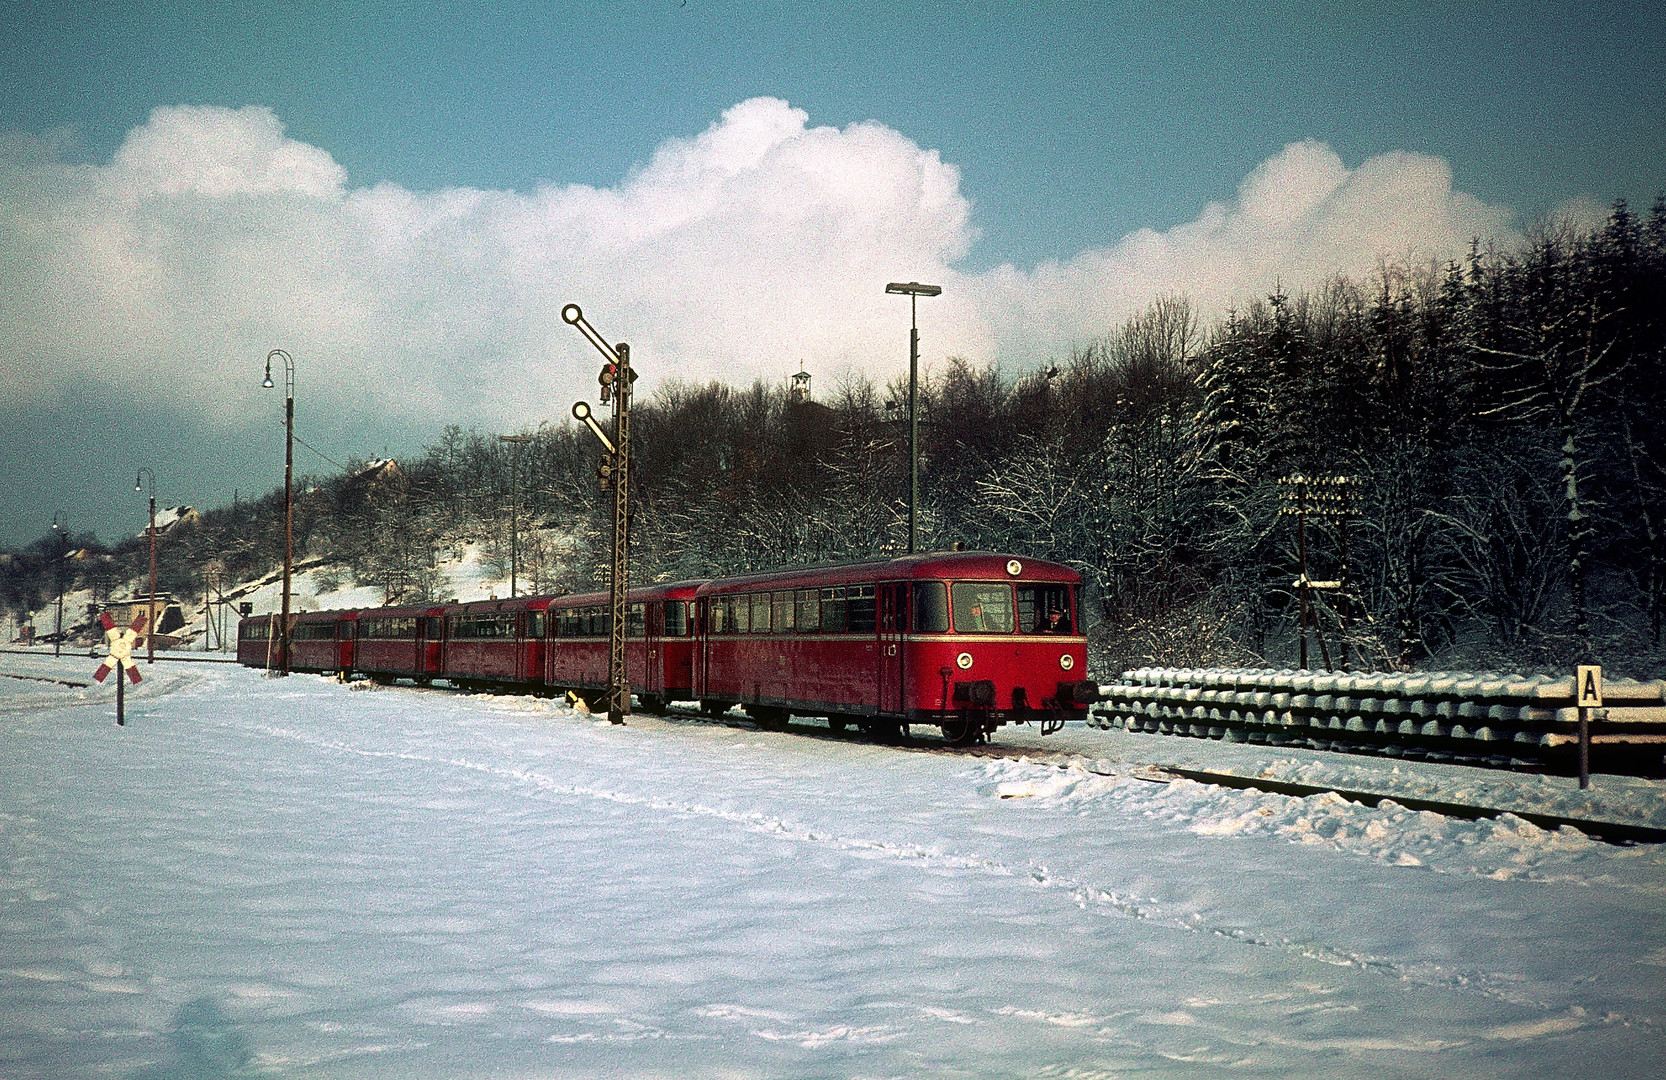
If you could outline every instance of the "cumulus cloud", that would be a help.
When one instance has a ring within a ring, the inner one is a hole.
[[[1292,292],[1318,284],[1339,271],[1360,278],[1385,261],[1456,257],[1477,237],[1514,243],[1510,212],[1453,189],[1449,164],[1436,157],[1400,152],[1377,155],[1351,171],[1327,145],[1309,140],[1290,144],[1246,176],[1232,202],[1208,204],[1196,219],[1163,232],[1139,230],[1106,249],[1087,251],[1066,262],[1045,264],[1026,272],[1004,265],[979,279],[986,311],[1001,313],[991,325],[997,351],[1018,355],[1060,351],[1066,341],[1088,338],[1168,291],[1187,294],[1203,312],[1218,313],[1281,286]]]
[[[75,165],[24,139],[0,143],[0,408],[38,405],[92,392],[147,396],[208,421],[231,420],[253,403],[255,369],[271,346],[296,355],[300,394],[341,415],[369,409],[419,423],[538,424],[592,389],[596,357],[557,316],[562,303],[578,300],[602,332],[630,341],[650,385],[662,376],[782,379],[802,361],[819,373],[852,366],[882,378],[897,370],[899,303],[881,285],[905,276],[945,284],[932,305],[927,358],[955,354],[1021,365],[1061,354],[1166,292],[1188,293],[1208,312],[1248,299],[1280,280],[1295,290],[1340,270],[1366,274],[1383,257],[1457,255],[1476,236],[1509,239],[1510,214],[1455,190],[1445,161],[1412,153],[1383,154],[1350,169],[1323,143],[1295,142],[1253,170],[1230,202],[1209,205],[1195,220],[1162,232],[1143,230],[1064,262],[963,274],[955,268],[978,238],[957,167],[882,124],[812,127],[806,113],[774,98],[742,101],[696,137],[668,139],[648,162],[613,187],[551,186],[528,192],[357,187],[326,151],[291,139],[268,108],[160,107],[104,165]]]

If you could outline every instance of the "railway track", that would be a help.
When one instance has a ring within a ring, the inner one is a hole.
[[[1387,802],[1412,811],[1436,813],[1465,820],[1495,819],[1511,814],[1549,832],[1568,825],[1593,839],[1620,845],[1666,842],[1666,829],[1630,823],[1438,800],[1398,793],[1361,790],[1245,776],[1227,772],[1162,765],[1132,768],[1123,774],[1142,781],[1165,784],[1181,778],[1238,790],[1255,790],[1299,798],[1330,793],[1368,807],[1381,808]],[[994,743],[971,746],[955,746],[928,736],[922,739],[907,737],[892,746],[902,751],[967,758],[1016,760],[1026,758],[1038,764],[1062,768],[1081,758],[1081,751],[1055,751]],[[866,739],[855,732],[838,732],[815,725],[793,724],[789,730],[799,736],[844,741]],[[699,723],[750,729],[756,725],[738,717],[716,718],[678,712],[669,715]]]

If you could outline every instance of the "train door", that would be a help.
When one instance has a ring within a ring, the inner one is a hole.
[[[901,714],[904,710],[904,689],[903,680],[905,645],[903,636],[907,629],[907,585],[903,583],[889,583],[878,586],[876,620],[879,640],[878,705],[881,714]]]
[[[711,609],[711,599],[690,600],[693,623],[691,630],[693,637],[693,647],[691,680],[692,694],[697,699],[703,698],[708,692],[709,680],[708,661]]]
[[[645,603],[644,638],[645,666],[642,678],[641,692],[645,695],[662,695],[664,690],[663,640],[664,622],[662,601]]]
[[[430,615],[418,619],[419,654],[417,670],[425,677],[430,678],[440,674],[442,670],[442,658],[441,654],[444,622],[443,615]]]

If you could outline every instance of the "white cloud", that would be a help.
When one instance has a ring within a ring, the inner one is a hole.
[[[1453,189],[1450,167],[1440,158],[1401,152],[1379,155],[1350,171],[1326,145],[1310,140],[1291,144],[1249,173],[1232,203],[1210,203],[1196,219],[1163,232],[1139,230],[1106,249],[1087,251],[1064,263],[1049,263],[1026,272],[1003,266],[981,278],[985,310],[1001,314],[991,322],[997,350],[1012,356],[1064,351],[1070,341],[1086,340],[1167,292],[1185,293],[1205,312],[1216,313],[1282,286],[1291,293],[1317,284],[1338,271],[1364,277],[1384,260],[1454,257],[1466,250],[1473,237],[1513,243],[1510,212]]]
[[[963,275],[954,268],[977,239],[957,168],[882,124],[812,128],[805,113],[773,98],[740,102],[702,134],[666,141],[648,163],[614,187],[550,186],[528,193],[455,189],[417,193],[391,184],[357,189],[325,151],[288,138],[270,109],[158,108],[104,166],[71,165],[26,140],[0,141],[0,408],[92,391],[148,396],[208,419],[232,420],[256,402],[259,361],[275,345],[296,355],[299,397],[341,415],[374,408],[432,427],[446,421],[507,426],[563,417],[572,398],[592,393],[596,357],[556,313],[575,299],[604,333],[630,340],[649,387],[660,376],[780,379],[806,361],[816,373],[857,366],[883,379],[900,368],[902,301],[882,294],[885,281],[907,277],[944,284],[924,331],[927,359],[956,354],[1022,364],[1065,352],[1166,292],[1184,292],[1214,311],[1283,283],[1296,290],[1337,270],[1365,274],[1384,256],[1460,254],[1474,235],[1508,239],[1509,213],[1454,190],[1444,161],[1416,154],[1383,154],[1350,170],[1322,143],[1294,143],[1253,170],[1235,197],[1166,232],[1143,230],[1064,262]]]

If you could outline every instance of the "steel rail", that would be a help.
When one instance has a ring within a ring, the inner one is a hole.
[[[1330,792],[1350,801],[1377,808],[1384,802],[1392,802],[1409,810],[1430,812],[1469,820],[1494,819],[1510,814],[1544,829],[1554,830],[1566,825],[1576,828],[1591,838],[1617,844],[1666,842],[1666,829],[1636,824],[1596,820],[1532,811],[1484,807],[1389,793],[1367,791],[1243,776],[1229,773],[1164,766],[1155,766],[1164,772],[1199,782],[1243,790],[1249,789],[1300,797]]]

